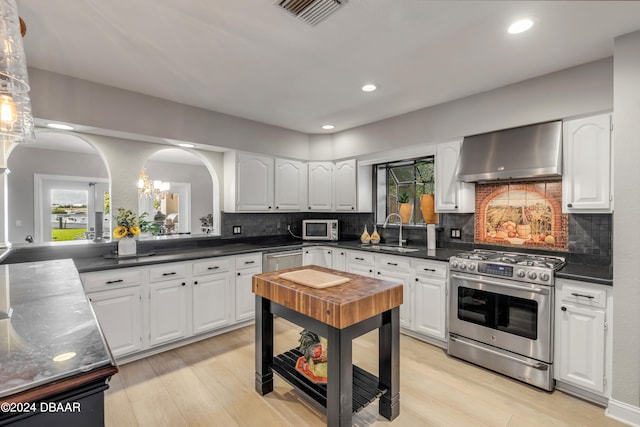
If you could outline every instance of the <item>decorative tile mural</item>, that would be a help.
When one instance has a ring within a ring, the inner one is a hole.
[[[546,181],[533,183],[485,184],[476,186],[475,242],[543,249],[561,250],[568,251],[568,215],[562,213],[561,207],[562,197],[561,181]]]

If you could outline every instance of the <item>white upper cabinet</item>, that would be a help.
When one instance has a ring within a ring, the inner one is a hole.
[[[307,181],[307,165],[303,162],[294,160],[275,158],[275,209],[279,211],[287,211],[285,210],[297,211],[306,209]]]
[[[333,209],[333,162],[308,162],[308,210],[313,211],[329,211]]]
[[[335,211],[355,211],[357,203],[357,172],[355,159],[349,159],[351,160],[340,161],[335,163],[333,176],[334,180],[334,189]]]
[[[268,156],[240,153],[237,158],[237,183],[236,202],[238,211],[270,211],[273,209],[274,193],[274,159]]]
[[[224,211],[228,212],[247,211],[257,211],[270,212],[274,210],[274,158],[272,157],[248,153],[241,153],[233,151],[224,153]]]
[[[441,212],[473,213],[475,210],[475,184],[471,183],[458,182],[456,174],[462,140],[457,140],[447,143],[438,144],[436,148],[435,167],[435,211]]]
[[[574,120],[565,121],[563,125],[563,213],[575,212],[584,213],[609,213],[613,211],[613,204],[611,174],[611,114],[606,114]]]

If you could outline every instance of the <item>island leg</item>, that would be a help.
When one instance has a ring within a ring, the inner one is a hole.
[[[334,427],[350,427],[352,424],[353,400],[352,396],[353,388],[352,347],[351,337],[340,329],[329,326],[329,333],[327,337],[328,348],[327,399],[327,425]]]
[[[255,389],[261,395],[265,395],[273,391],[273,374],[272,370],[273,356],[273,315],[271,312],[271,301],[256,295],[255,351]]]
[[[379,402],[379,414],[387,419],[392,420],[396,418],[400,412],[399,394],[400,370],[399,349],[400,343],[399,320],[399,306],[383,313],[382,316],[382,325],[379,329],[379,382],[381,388],[386,388],[387,392],[380,397]]]

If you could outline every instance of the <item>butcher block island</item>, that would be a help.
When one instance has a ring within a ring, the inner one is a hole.
[[[403,284],[371,278],[316,266],[306,266],[255,275],[251,286],[256,297],[256,391],[262,395],[273,391],[273,376],[274,372],[308,397],[308,401],[327,415],[327,426],[351,426],[352,415],[379,397],[379,414],[391,421],[399,415],[399,307],[403,301]],[[303,354],[296,348],[274,357],[273,352],[273,315],[280,316],[326,339],[328,349],[326,383],[314,380],[300,372],[298,362]],[[352,339],[378,328],[379,338],[379,362],[378,377],[352,364]]]

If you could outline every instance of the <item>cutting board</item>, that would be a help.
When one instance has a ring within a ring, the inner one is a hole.
[[[296,283],[315,288],[322,289],[342,284],[348,282],[351,278],[335,275],[330,273],[309,269],[304,269],[280,274],[279,277]]]

